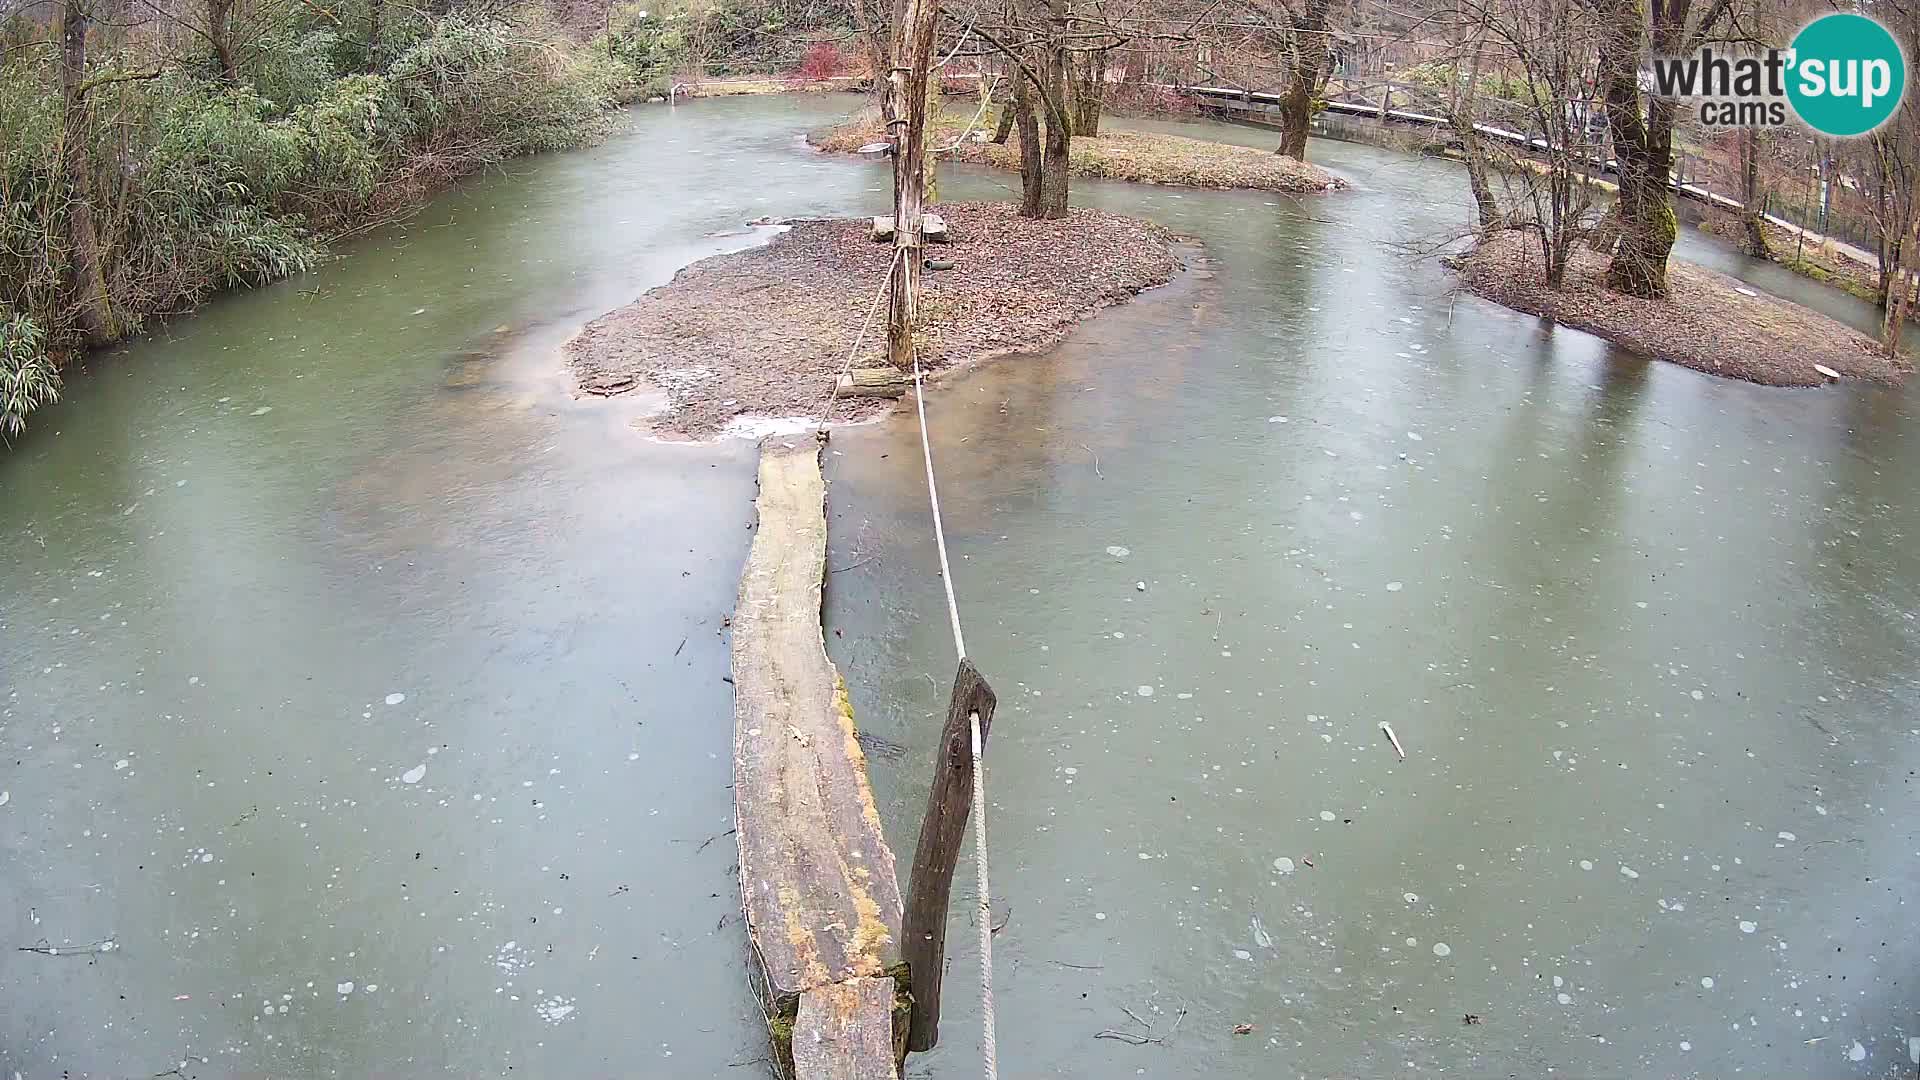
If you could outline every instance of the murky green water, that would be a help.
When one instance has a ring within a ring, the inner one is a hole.
[[[1156,217],[1205,241],[1212,268],[1091,323],[1043,363],[1019,358],[954,381],[928,404],[968,645],[1001,694],[990,756],[995,892],[1008,923],[995,942],[1000,1067],[1031,1076],[1910,1075],[1919,946],[1908,903],[1920,882],[1914,815],[1920,627],[1920,452],[1911,397],[1868,389],[1770,391],[1608,353],[1593,340],[1449,292],[1444,272],[1385,246],[1437,232],[1464,212],[1454,170],[1357,146],[1325,145],[1321,159],[1357,180],[1357,191],[1319,200],[1087,186],[1089,202]],[[910,851],[952,662],[912,422],[839,434],[833,465],[834,565],[828,618],[866,728],[906,748],[875,770],[895,847]],[[957,931],[943,1047],[916,1068],[935,1077],[971,1076],[979,1061],[973,935]],[[1801,283],[1688,238],[1682,252],[1799,294]],[[1823,305],[1871,327],[1871,314],[1840,296]],[[1169,1042],[1141,1045],[1097,1035],[1107,1029]],[[1379,722],[1390,722],[1409,755],[1398,761]]]
[[[751,242],[741,223],[770,212],[849,212],[868,192],[863,170],[806,156],[792,132],[823,105],[720,103],[635,113],[633,134],[592,152],[536,160],[452,194],[410,226],[301,281],[222,300],[151,341],[103,357],[0,463],[0,1044],[0,1075],[145,1077],[187,1061],[188,1076],[714,1076],[764,1053],[764,1031],[742,975],[737,884],[731,828],[730,693],[721,619],[731,608],[751,517],[752,448],[653,445],[627,427],[639,403],[573,402],[555,348],[575,327],[707,253]],[[113,952],[69,957],[19,953],[14,946],[80,944],[112,937]]]
[[[929,400],[970,645],[1002,693],[992,771],[1001,1062],[1009,1075],[1528,1074],[1899,1073],[1914,1029],[1914,849],[1916,522],[1911,402],[1895,393],[1765,391],[1605,354],[1589,339],[1447,294],[1445,276],[1381,245],[1438,229],[1462,209],[1451,169],[1360,147],[1317,147],[1360,188],[1322,201],[1083,185],[1086,201],[1153,216],[1205,240],[1210,268],[1094,321],[1043,365],[1019,358],[959,378]],[[739,224],[762,214],[863,213],[885,200],[878,166],[808,156],[792,138],[844,100],[710,102],[637,112],[633,136],[469,185],[406,229],[305,280],[230,299],[98,364],[0,465],[0,917],[13,945],[115,943],[79,956],[0,953],[0,1067],[26,1077],[186,1075],[734,1076],[765,1049],[742,958],[730,827],[729,700],[721,625],[745,548],[753,477],[747,448],[655,445],[630,430],[639,402],[572,401],[554,351],[571,330],[701,255],[754,241]],[[873,763],[897,849],[909,851],[950,655],[910,420],[835,436],[830,636],[868,730],[907,748]],[[978,1067],[974,995],[950,989],[945,1044],[911,1073],[963,1077]],[[1010,176],[956,172],[942,186],[956,199],[1007,193]],[[972,987],[971,935],[954,933],[956,988]],[[1168,1046],[1094,1038],[1103,1029],[1167,1035]],[[1399,763],[1375,725],[1385,718],[1411,755]]]

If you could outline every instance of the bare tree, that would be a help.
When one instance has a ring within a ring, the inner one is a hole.
[[[1642,95],[1639,81],[1642,59],[1649,46],[1657,55],[1684,55],[1698,49],[1731,22],[1735,0],[1711,0],[1696,13],[1693,0],[1584,0],[1596,15],[1600,31],[1597,54],[1599,78],[1618,175],[1617,223],[1607,278],[1609,287],[1640,298],[1665,296],[1667,263],[1677,235],[1677,222],[1672,205],[1671,180],[1677,102],[1655,95]]]

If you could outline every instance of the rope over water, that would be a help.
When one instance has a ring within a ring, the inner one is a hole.
[[[989,883],[983,742],[978,712],[970,716],[973,770],[972,813],[976,839],[977,916],[980,956],[983,1072],[986,1080],[997,1080],[997,1057],[991,940],[992,928]],[[950,623],[958,659],[964,661],[967,656],[953,584],[933,464],[924,405],[924,375],[920,366],[918,349],[911,349],[916,403],[932,519]]]

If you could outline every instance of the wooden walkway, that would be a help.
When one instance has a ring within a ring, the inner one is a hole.
[[[826,558],[825,486],[820,465],[822,441],[810,434],[767,441],[759,465],[758,528],[744,569],[732,629],[732,669],[735,686],[735,794],[740,881],[756,982],[766,1008],[779,1072],[805,1080],[893,1080],[904,1052],[905,1012],[899,1001],[901,901],[893,854],[884,840],[846,689],[823,646],[821,600]]]

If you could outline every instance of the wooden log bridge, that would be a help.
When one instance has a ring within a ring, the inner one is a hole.
[[[735,687],[735,800],[740,880],[754,979],[765,1004],[777,1070],[798,1080],[895,1080],[904,1056],[907,1029],[899,945],[902,909],[893,853],[885,844],[847,691],[823,646],[821,604],[826,565],[825,489],[820,458],[824,438],[810,435],[765,444],[759,465],[758,528],[745,566],[732,625],[732,670]]]

